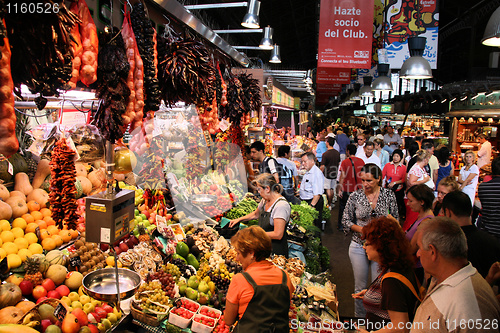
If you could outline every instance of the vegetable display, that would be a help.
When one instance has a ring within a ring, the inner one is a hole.
[[[59,228],[63,230],[63,224],[67,225],[68,229],[76,229],[76,223],[79,217],[77,213],[78,205],[76,199],[76,189],[75,185],[76,177],[76,171],[74,159],[77,153],[69,147],[65,138],[61,138],[56,144],[52,154],[52,158],[50,163],[51,173],[49,201],[52,209],[52,217]]]
[[[88,86],[95,82],[97,79],[98,57],[98,48],[99,44],[98,40],[96,27],[85,0],[78,0],[77,7],[78,11],[78,15],[82,22],[79,26],[79,31],[82,45],[81,66],[79,75],[81,82]]]
[[[1,57],[0,62],[0,120],[0,153],[7,157],[8,157],[17,152],[19,145],[15,132],[16,122],[16,117],[14,109],[14,97],[12,93],[14,86],[12,78],[10,62],[11,58],[11,53],[9,41],[7,38],[3,38],[0,48],[0,53]]]
[[[69,87],[67,83],[71,79],[73,55],[72,50],[73,39],[70,32],[75,25],[81,22],[77,15],[68,10],[64,3],[58,3],[59,11],[40,15],[35,15],[12,13],[5,17],[9,40],[12,52],[11,67],[16,69],[12,75],[14,83],[17,89],[16,94],[20,95],[20,85],[25,84],[33,94],[39,93],[43,96],[59,95],[58,89],[63,90]],[[35,100],[39,109],[43,109],[48,101],[41,96]],[[54,2],[50,0],[40,2],[54,7]]]
[[[103,46],[99,55],[99,69],[98,67],[99,79],[96,95],[101,101],[93,121],[96,126],[104,138],[109,141],[114,142],[122,138],[125,131],[131,120],[125,114],[128,100],[130,96],[131,92],[127,84],[127,78],[129,74],[130,66],[126,56],[125,45],[121,35],[116,30],[112,33],[104,33],[103,37],[104,41]]]
[[[239,218],[251,213],[257,209],[258,205],[258,203],[254,200],[249,198],[245,198],[245,199],[241,201],[233,208],[226,213],[226,217],[231,220],[234,219]]]
[[[318,216],[318,212],[311,206],[304,201],[303,201],[298,205],[291,205],[291,222],[303,227],[306,228],[314,225],[314,221]]]
[[[147,16],[142,2],[137,2],[134,6],[130,15],[133,31],[136,38],[137,45],[144,67],[144,93],[145,99],[144,103],[145,111],[156,111],[159,109],[161,100],[156,66],[157,61],[156,40],[155,36],[156,32]]]

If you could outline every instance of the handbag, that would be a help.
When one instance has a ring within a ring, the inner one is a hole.
[[[399,273],[392,272],[388,272],[383,276],[382,281],[387,278],[394,278],[400,281],[407,286],[416,298],[421,302],[424,297],[425,293],[425,288],[421,286],[417,278],[417,280],[418,294],[414,287],[411,283],[406,277]]]

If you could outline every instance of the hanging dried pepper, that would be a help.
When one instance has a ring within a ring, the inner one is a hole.
[[[67,225],[68,229],[76,229],[76,224],[79,217],[76,212],[78,207],[76,200],[76,171],[74,159],[77,153],[67,145],[66,138],[61,138],[56,144],[52,154],[52,158],[50,163],[51,173],[49,201],[52,209],[52,217],[59,228],[62,229],[63,225]]]

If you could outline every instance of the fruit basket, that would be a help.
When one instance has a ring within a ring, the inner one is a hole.
[[[47,304],[51,306],[60,313],[61,318],[58,318],[58,313],[54,313],[55,318],[60,320],[62,323],[62,319],[66,314],[68,310],[64,303],[57,299],[53,298],[47,298],[34,306],[31,310],[25,313],[18,322],[18,324],[28,326],[34,328],[35,330],[42,331],[41,320],[41,316],[39,310],[43,305]]]
[[[147,325],[156,327],[160,325],[160,323],[163,319],[156,314],[150,313],[145,313],[138,305],[135,301],[132,301],[130,307],[131,313],[133,318]]]

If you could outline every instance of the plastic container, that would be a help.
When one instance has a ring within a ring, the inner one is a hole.
[[[192,312],[197,313],[199,312],[201,305],[198,303],[190,299],[185,297],[182,297],[177,300],[182,302],[182,304],[181,306]],[[185,307],[184,307],[183,303],[185,302],[189,302],[188,303],[196,305],[196,311],[194,311]]]
[[[217,319],[216,319],[199,314],[196,314],[193,319],[192,325],[191,327],[191,331],[197,333],[210,333],[215,327],[217,323]],[[204,324],[197,321],[194,319],[198,319],[200,318],[214,321],[213,322],[213,325]]]
[[[219,310],[214,308],[203,305],[202,305],[199,310],[198,313],[205,316],[217,320],[215,321],[219,320],[222,315],[222,311]],[[211,317],[203,313],[203,310],[206,309],[216,314],[216,317]]]
[[[192,312],[186,309],[183,309],[191,313],[191,317],[188,319],[181,316],[171,311],[175,309],[171,309],[168,320],[171,324],[175,325],[181,328],[187,328],[191,322],[195,314],[195,313]]]

